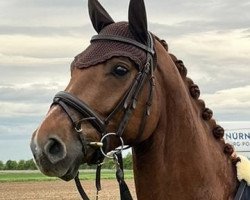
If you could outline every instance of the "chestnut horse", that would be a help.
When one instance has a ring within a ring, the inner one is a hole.
[[[98,142],[108,133],[116,133],[120,130],[119,138],[115,136],[107,137],[106,153],[120,145],[120,136],[125,144],[132,146],[134,175],[137,199],[144,200],[230,200],[234,198],[238,185],[235,168],[232,155],[233,151],[232,147],[224,142],[223,138],[224,130],[212,118],[212,111],[205,107],[205,103],[199,99],[200,92],[198,86],[194,84],[192,80],[186,77],[187,72],[184,63],[168,52],[167,43],[148,32],[145,7],[143,0],[131,0],[129,10],[129,22],[123,22],[115,23],[97,0],[89,0],[89,8],[91,20],[95,30],[100,34],[92,39],[90,46],[76,57],[71,67],[71,79],[64,93],[77,100],[84,108],[90,116],[82,118],[82,113],[64,101],[60,102],[60,95],[56,97],[44,120],[32,136],[31,147],[33,154],[39,168],[45,175],[59,177],[67,181],[76,177],[79,166],[83,163],[96,164],[99,147],[88,145],[92,142]],[[130,113],[123,119],[126,112],[125,103],[136,82],[142,82],[141,89],[135,90],[138,94],[129,108]],[[147,72],[143,83],[140,78],[148,64],[149,59],[151,63],[151,70]],[[150,49],[150,35],[153,39],[153,48]],[[102,125],[102,120],[108,118],[108,123]],[[79,120],[77,126],[73,123],[75,118]]]

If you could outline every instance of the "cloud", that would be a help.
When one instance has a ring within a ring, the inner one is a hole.
[[[0,105],[1,112],[1,116],[4,117],[27,116],[31,117],[36,116],[40,116],[44,114],[49,108],[49,103],[38,104],[37,102],[33,103],[29,103],[15,102],[16,103],[10,102],[1,102]],[[36,97],[35,95],[34,99]],[[33,99],[29,100],[32,101],[32,100]],[[38,100],[41,101],[41,100],[42,99]],[[35,99],[34,101],[36,101]],[[50,98],[51,100],[51,97]]]
[[[227,26],[228,23],[236,25],[235,22],[238,22],[238,24],[246,24],[249,18],[248,11],[250,7],[248,0],[243,0],[239,3],[235,4],[235,0],[222,1],[224,0],[198,2],[178,0],[178,1],[173,0],[158,2],[146,0],[149,19],[153,22],[157,23],[156,22],[164,24],[169,24],[173,25],[179,22],[194,20],[209,21],[215,22],[223,27]],[[206,23],[203,24],[206,25]]]
[[[29,123],[31,124],[26,123],[22,125],[22,124],[15,123],[11,124],[13,126],[5,125],[0,125],[0,134],[1,140],[12,140],[29,139],[31,135],[36,128],[39,122],[38,121],[35,123]]]
[[[49,106],[50,105],[44,104],[34,104],[16,103],[9,103],[1,102],[0,107],[1,111],[1,115],[2,117],[19,116],[31,116],[29,117],[35,116],[39,116],[47,110],[48,110]]]
[[[30,0],[25,0],[21,1],[15,0],[11,0],[9,1],[1,2],[0,6],[1,12],[0,24],[3,25],[21,26],[19,25],[28,26],[46,26],[51,25],[57,27],[69,25],[67,26],[73,26],[77,24],[84,24],[89,19],[86,17],[84,17],[84,13],[87,13],[87,2],[82,2],[81,0],[69,1],[62,0],[62,1],[55,0],[51,1],[47,1],[37,0],[36,1]]]
[[[93,28],[92,27],[88,25],[76,26],[66,26],[62,27],[46,26],[23,26],[3,25],[1,26],[0,27],[0,35],[24,35],[40,37],[49,35],[51,39],[52,38],[58,36],[68,36],[82,38],[89,36],[88,34],[91,33],[91,32]]]
[[[203,96],[208,99],[209,99],[210,103],[216,108],[226,109],[230,110],[231,108],[242,109],[243,109],[249,112],[250,110],[250,85],[247,86],[238,88],[232,88],[224,90],[220,90],[214,93],[215,94],[208,94]]]
[[[79,7],[83,7],[83,5],[87,4],[87,0],[81,1],[83,0],[77,0],[73,1],[69,0],[55,0],[51,1],[37,0],[36,1],[30,0],[22,0],[22,2],[21,2],[18,0],[12,0],[10,4],[15,5],[13,6],[24,7],[30,7],[35,8],[39,7],[46,8],[62,8],[67,9],[65,8]]]
[[[250,121],[227,121],[225,122],[221,121],[220,124],[224,127],[226,131],[232,130],[236,130],[234,129],[238,130],[243,129],[248,130],[246,129],[250,130]]]
[[[216,111],[219,115],[218,119],[219,118],[236,121],[242,119],[249,120],[250,116],[250,85],[248,85],[248,86],[236,88],[231,88],[229,89],[216,91],[214,94],[206,94],[202,95],[202,98],[206,99],[206,104]]]
[[[9,140],[7,141],[15,140],[28,139],[31,135],[31,134],[39,124],[48,111],[55,93],[63,89],[65,87],[57,82],[49,82],[43,84],[39,83],[21,84],[16,85],[12,84],[0,85],[0,111],[1,109],[0,118],[0,136],[1,140]]]
[[[242,30],[238,30],[220,33],[222,32],[213,31],[204,33],[197,33],[185,35],[177,38],[169,44],[170,52],[172,52],[179,58],[184,60],[189,72],[188,75],[201,87],[201,91],[208,93],[214,93],[215,91],[234,87],[242,87],[250,84],[249,74],[250,52],[250,41],[243,37],[246,33]]]
[[[39,83],[26,84],[20,85],[21,84],[15,85],[0,85],[0,93],[2,94],[0,97],[0,102],[8,103],[6,104],[8,105],[14,103],[36,104],[47,103],[49,99],[51,99],[55,93],[56,92],[62,90],[65,86],[61,85],[57,82],[47,83],[43,84]]]
[[[0,36],[0,71],[1,69],[0,78],[0,84],[13,84],[29,83],[38,82],[42,83],[47,82],[64,82],[65,87],[70,77],[70,65],[75,55],[82,51],[84,47],[83,43],[81,39],[76,39],[69,37],[54,37],[56,38],[42,37],[43,38],[36,37],[16,35]]]
[[[48,36],[44,37],[36,37],[19,35],[13,36],[15,35],[2,35],[0,38],[1,47],[0,45],[0,55],[19,56],[29,57],[42,58],[66,58],[73,57],[80,52],[85,48],[86,48],[89,43],[89,38],[84,40],[83,38],[66,37],[52,37]],[[19,58],[21,62],[23,60]]]

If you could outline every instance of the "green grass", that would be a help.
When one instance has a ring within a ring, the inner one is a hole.
[[[1,171],[0,174],[0,182],[18,182],[35,181],[44,181],[57,180],[57,178],[52,177],[48,177],[44,175],[38,171]]]
[[[52,177],[48,177],[42,174],[41,172],[37,171],[0,171],[0,182],[20,182],[39,181],[50,181],[59,180],[58,178]],[[95,180],[95,170],[81,170],[80,173],[80,179],[83,180]],[[103,169],[101,175],[102,179],[115,179],[115,170],[107,170]],[[125,177],[126,179],[130,179],[133,178],[133,171],[131,170],[125,170]]]

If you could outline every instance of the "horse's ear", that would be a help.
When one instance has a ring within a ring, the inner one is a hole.
[[[147,19],[145,5],[143,0],[132,0],[130,1],[129,10],[129,27],[131,31],[134,35],[138,41],[144,44],[147,44],[148,38],[148,34]]]
[[[114,23],[114,21],[107,12],[98,1],[99,0],[88,0],[89,15],[94,28],[97,32],[98,33],[105,27],[110,24]]]

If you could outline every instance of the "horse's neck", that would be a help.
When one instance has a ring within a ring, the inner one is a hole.
[[[229,157],[223,153],[224,141],[218,141],[213,137],[211,127],[214,121],[206,122],[201,118],[201,111],[198,104],[191,99],[185,84],[179,74],[174,64],[168,54],[162,58],[158,58],[159,67],[157,72],[157,77],[160,85],[166,87],[165,91],[158,91],[162,96],[162,114],[157,128],[148,140],[134,148],[134,166],[135,180],[138,198],[139,200],[143,199],[154,199],[187,200],[192,199],[227,200],[232,198],[234,194],[236,185],[236,180],[233,166]],[[163,66],[169,66],[161,71]]]

